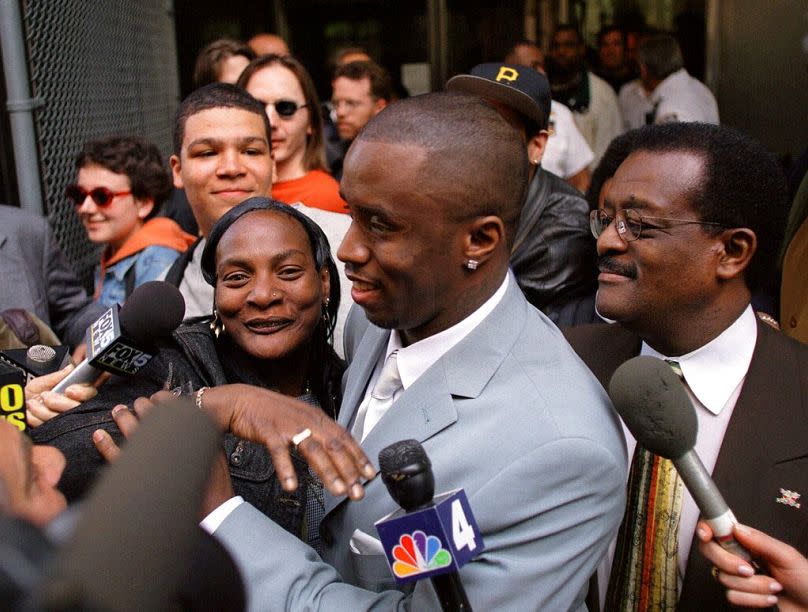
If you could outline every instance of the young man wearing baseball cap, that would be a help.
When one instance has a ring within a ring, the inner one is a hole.
[[[532,68],[500,63],[485,63],[474,67],[470,73],[455,76],[448,81],[446,89],[480,96],[490,103],[523,134],[530,163],[530,186],[519,221],[511,253],[510,264],[527,299],[559,325],[573,325],[595,321],[594,296],[596,281],[595,250],[588,229],[588,205],[578,192],[562,179],[542,169],[540,165],[547,141],[551,101],[550,85],[546,77]]]

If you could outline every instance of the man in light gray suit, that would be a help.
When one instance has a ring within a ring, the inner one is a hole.
[[[522,139],[494,109],[476,97],[441,92],[397,102],[371,120],[352,145],[345,160],[342,193],[351,208],[352,222],[338,253],[352,282],[352,298],[362,309],[354,308],[346,327],[346,351],[350,360],[339,423],[353,432],[370,458],[390,443],[410,437],[420,441],[431,458],[438,492],[464,487],[484,540],[486,550],[459,572],[471,604],[477,610],[581,610],[588,581],[618,526],[623,510],[626,460],[623,436],[605,393],[549,320],[526,301],[508,268],[510,244],[525,192],[528,164]],[[431,584],[424,580],[411,589],[396,590],[384,556],[351,551],[360,531],[375,537],[374,522],[397,508],[379,478],[365,483],[365,499],[355,502],[328,496],[322,528],[323,558],[247,504],[230,499],[205,520],[239,563],[248,587],[249,608],[303,610],[440,609]],[[400,383],[391,404],[380,408],[370,395],[391,355],[395,355]],[[227,419],[235,429],[271,407],[244,401],[243,393],[236,415]],[[301,451],[324,440],[302,434]],[[204,401],[222,397],[220,389],[210,389]]]

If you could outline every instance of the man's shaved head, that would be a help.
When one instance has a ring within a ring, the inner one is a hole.
[[[463,207],[449,213],[459,219],[485,215],[496,215],[504,221],[510,241],[518,219],[527,188],[528,162],[523,140],[519,132],[509,125],[495,109],[478,97],[452,92],[440,92],[408,98],[394,103],[375,116],[358,135],[356,140],[415,146],[425,150],[427,155],[423,170],[424,182],[442,186],[454,185],[463,192],[464,197],[454,199],[453,203]]]

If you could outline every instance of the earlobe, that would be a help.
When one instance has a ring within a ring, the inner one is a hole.
[[[748,266],[757,249],[757,241],[755,233],[747,228],[733,228],[724,231],[721,235],[722,241],[722,249],[719,260],[717,274],[723,280],[729,280],[740,276]]]
[[[154,207],[154,198],[148,198],[141,200],[136,200],[138,208],[138,217],[141,219],[145,219],[152,211]]]
[[[546,145],[548,137],[547,131],[543,130],[531,138],[528,143],[528,158],[530,163],[537,166],[541,163]]]
[[[184,186],[181,175],[181,163],[179,157],[176,155],[172,155],[169,160],[170,166],[172,171],[173,181],[174,187],[178,189],[183,189]]]
[[[502,221],[498,216],[491,215],[483,217],[479,217],[473,220],[466,235],[463,256],[464,265],[469,269],[475,269],[479,265],[489,259],[505,241],[505,229]],[[469,260],[477,263],[473,268],[468,267]]]
[[[328,267],[325,263],[320,270],[320,277],[322,289],[323,302],[326,306],[329,300],[330,292],[330,275]]]

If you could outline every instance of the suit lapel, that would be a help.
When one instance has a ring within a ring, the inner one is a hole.
[[[389,339],[390,331],[382,329],[372,325],[368,325],[353,359],[346,373],[345,390],[338,419],[339,424],[347,428],[353,421],[354,416],[363,398],[370,377],[379,358],[386,347]]]
[[[392,443],[404,439],[416,439],[422,443],[456,422],[458,418],[453,396],[471,398],[478,396],[509,353],[524,323],[527,304],[513,276],[510,275],[508,290],[498,306],[472,332],[438,360],[401,395],[368,435],[362,444],[366,454],[375,464],[380,450]],[[348,374],[343,406],[351,406],[350,410],[341,411],[339,423],[347,427],[362,400],[367,384],[377,360],[386,346],[390,332],[370,325],[350,367],[357,370]],[[347,499],[327,496],[325,500],[326,515]]]
[[[771,498],[762,499],[763,493],[754,483],[762,472],[781,462],[805,455],[805,424],[801,399],[799,363],[797,356],[790,353],[793,349],[781,334],[758,320],[758,335],[752,360],[725,434],[712,476],[718,488],[739,520],[769,532],[777,526],[771,524],[778,483],[771,483]],[[705,598],[715,602],[719,609],[729,609],[720,586],[711,578],[709,562],[698,552],[697,541],[694,537],[688,560],[680,605],[691,603],[707,604]]]

